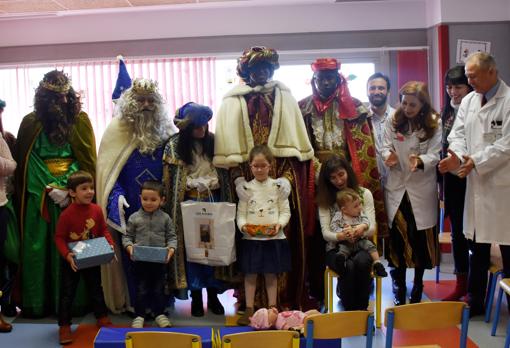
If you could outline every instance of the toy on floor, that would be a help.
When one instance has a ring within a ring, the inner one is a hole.
[[[274,306],[268,309],[264,308],[258,309],[250,318],[250,326],[257,330],[277,329],[278,330],[292,330],[302,332],[304,327],[304,322],[305,318],[311,315],[320,314],[317,310],[311,310],[304,312],[295,310],[291,311],[285,311],[279,312]]]

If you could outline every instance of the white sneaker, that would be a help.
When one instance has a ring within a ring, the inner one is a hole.
[[[144,326],[144,318],[140,316],[137,316],[132,322],[131,328],[143,328]]]
[[[172,325],[167,316],[163,314],[161,314],[155,318],[155,320],[159,327],[162,328],[171,327]]]

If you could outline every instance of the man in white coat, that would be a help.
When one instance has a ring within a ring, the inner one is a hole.
[[[489,54],[478,52],[468,57],[465,68],[467,78],[474,91],[468,94],[462,101],[452,130],[448,138],[449,144],[449,156],[440,162],[439,169],[442,173],[447,171],[456,172],[459,177],[467,177],[467,187],[464,214],[464,234],[469,240],[471,253],[468,283],[468,295],[471,308],[471,316],[484,314],[484,301],[487,284],[487,274],[490,262],[490,243],[499,243],[502,256],[505,277],[510,276],[510,235],[507,230],[510,225],[510,215],[505,207],[510,193],[510,88],[499,78],[495,60]]]

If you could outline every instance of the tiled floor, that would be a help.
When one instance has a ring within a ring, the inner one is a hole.
[[[57,339],[57,327],[55,318],[47,318],[39,320],[31,320],[20,318],[14,318],[14,330],[26,330],[25,325],[16,325],[26,323],[34,323],[41,324],[36,330],[30,329],[30,332],[23,333],[23,339],[20,338],[12,348],[54,348],[59,347]],[[480,347],[503,347],[508,317],[508,311],[502,310],[501,318],[496,337],[490,337],[491,323],[485,323],[482,317],[472,318],[469,324],[469,337]],[[191,318],[190,313],[190,301],[177,301],[170,317],[174,326],[210,326],[219,327],[225,325],[225,317],[207,313],[203,318]],[[227,316],[233,316],[235,312],[235,299],[232,295],[234,291],[230,290],[219,296],[225,307]],[[383,310],[392,305],[391,281],[386,277],[383,281],[383,299],[382,304]],[[343,347],[357,347],[364,346],[364,338],[344,339]],[[129,326],[131,319],[124,315],[113,315],[112,320],[116,325]],[[385,336],[381,330],[376,330],[374,341],[374,347],[384,347]],[[445,272],[451,271],[451,265],[442,264],[441,280],[453,279],[454,275]],[[74,319],[74,324],[87,323],[94,323],[96,319],[90,314],[84,317]],[[425,280],[431,280],[435,278],[435,270],[425,272]],[[2,343],[4,336],[10,334],[0,334],[0,348],[11,348],[12,343],[7,346]],[[412,280],[412,270],[410,270],[407,278]],[[338,304],[335,299],[336,308],[338,311]],[[413,286],[409,282],[408,289]],[[154,326],[153,322],[146,323]],[[6,318],[13,322],[13,318]],[[204,304],[206,299],[204,291]],[[425,296],[423,300],[428,300]],[[28,335],[32,339],[27,339]]]

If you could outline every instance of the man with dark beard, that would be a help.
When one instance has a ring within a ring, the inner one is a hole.
[[[158,91],[156,82],[146,79],[135,79],[130,88],[123,93],[116,106],[116,115],[105,131],[100,145],[97,170],[97,196],[98,204],[103,208],[109,227],[115,231],[112,236],[120,246],[120,237],[118,233],[126,234],[126,222],[131,214],[139,210],[141,205],[139,196],[142,184],[148,180],[162,181],[163,167],[163,151],[165,143],[173,132],[161,95]],[[136,288],[131,275],[131,262],[121,246],[117,250],[119,261],[122,257],[122,263],[115,263],[104,266],[102,270],[105,299],[107,306],[114,312],[120,312],[130,308],[129,298],[134,298]],[[124,264],[124,273],[121,269]]]
[[[86,113],[81,111],[80,99],[73,89],[69,78],[61,71],[54,70],[46,73],[35,92],[34,104],[35,110],[24,118],[20,126],[14,151],[14,157],[18,165],[15,174],[15,183],[16,201],[19,214],[18,218],[22,242],[21,279],[22,311],[25,316],[38,317],[57,312],[59,292],[60,265],[61,259],[53,241],[56,224],[62,208],[69,202],[66,186],[68,176],[79,169],[84,170],[95,176],[96,150],[93,129]],[[84,312],[85,303],[83,293],[78,291],[74,309]]]
[[[384,165],[384,160],[381,153],[382,142],[384,129],[384,125],[387,119],[390,119],[395,111],[387,102],[387,100],[391,85],[388,76],[378,72],[369,77],[367,83],[367,93],[370,104],[369,107],[369,111],[373,127],[374,140],[377,153],[377,163],[381,179],[381,183],[384,188],[387,176],[388,167]]]

